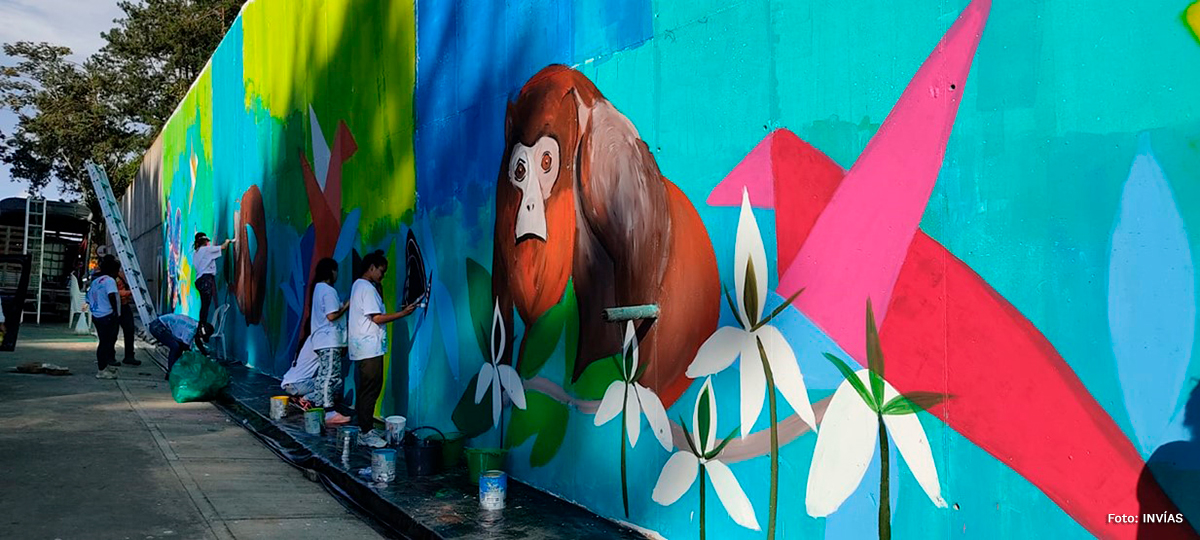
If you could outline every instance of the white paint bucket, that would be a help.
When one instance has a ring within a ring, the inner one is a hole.
[[[406,418],[402,416],[394,415],[385,418],[387,433],[387,441],[389,445],[397,446],[401,443],[406,425]]]

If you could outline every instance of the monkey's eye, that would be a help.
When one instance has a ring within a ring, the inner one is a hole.
[[[549,151],[543,153],[541,161],[541,166],[544,172],[550,172],[553,160]]]
[[[515,168],[514,173],[517,181],[523,181],[526,175],[526,168],[524,160],[519,160]]]

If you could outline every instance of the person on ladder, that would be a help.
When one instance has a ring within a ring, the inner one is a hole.
[[[201,334],[204,339],[211,337],[214,329],[208,321],[208,316],[212,301],[216,291],[216,261],[222,255],[222,251],[232,243],[232,239],[227,240],[219,245],[210,245],[211,241],[204,232],[199,232],[195,234],[194,243],[193,267],[197,270],[198,274],[195,284],[201,299],[199,321],[201,328]]]
[[[135,307],[133,303],[132,293],[125,279],[125,274],[123,270],[117,277],[116,281],[121,302],[121,308],[118,321],[123,335],[125,349],[122,364],[137,366],[142,364],[135,357],[135,332],[134,313]]]

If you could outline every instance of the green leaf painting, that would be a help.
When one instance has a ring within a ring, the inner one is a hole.
[[[486,360],[490,359],[489,339],[492,320],[493,298],[491,287],[492,279],[489,271],[473,259],[466,258],[466,272],[470,306],[471,323],[475,333],[482,358]]]
[[[872,393],[874,398],[874,403],[879,404],[883,403],[884,385],[884,364],[878,331],[871,302],[868,298],[866,314],[866,334],[868,365]]]
[[[511,448],[520,445],[531,437],[536,436],[530,456],[530,465],[535,468],[547,465],[557,454],[565,438],[569,417],[567,406],[540,392],[530,391],[526,393],[527,409],[513,409],[507,434],[506,446]]]
[[[759,320],[754,320],[758,313],[758,289],[760,285],[757,281],[753,260],[748,257],[746,267],[744,301],[744,307],[746,316],[752,320],[746,321],[751,325],[757,324]],[[765,283],[760,286],[765,286]]]
[[[467,439],[476,437],[486,432],[493,427],[492,399],[485,399],[478,403],[473,400],[478,379],[478,373],[470,379],[450,418]]]
[[[619,366],[620,353],[594,362],[588,366],[572,386],[573,394],[581,399],[590,400],[600,400],[611,383],[623,379]]]
[[[897,396],[884,405],[881,412],[886,415],[899,415],[910,414],[925,410],[938,404],[945,400],[948,396],[944,394],[935,392],[924,392],[918,391]]]
[[[863,384],[852,368],[851,368],[840,358],[830,353],[824,353],[824,356],[833,363],[846,380],[850,384],[872,411],[879,412],[879,406],[873,396]]]
[[[572,287],[568,287],[561,302],[545,312],[531,327],[523,338],[520,355],[516,368],[523,379],[533,378],[543,367],[557,348],[565,332],[569,320],[574,318],[576,338],[571,341],[577,341],[578,315]],[[574,347],[568,347],[569,351],[573,352]],[[574,358],[568,358],[572,363]]]

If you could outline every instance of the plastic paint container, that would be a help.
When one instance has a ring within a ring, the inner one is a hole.
[[[271,420],[280,420],[286,416],[289,397],[287,396],[272,396],[270,403],[270,409],[269,416]]]
[[[505,508],[505,504],[507,485],[507,476],[505,472],[497,470],[491,470],[481,473],[479,482],[480,490],[479,488],[480,505],[482,509],[490,511],[501,510]]]
[[[406,418],[402,416],[387,416],[385,420],[387,432],[387,444],[395,446],[401,443],[406,425]]]
[[[311,408],[305,411],[304,418],[305,431],[310,434],[318,435],[322,434],[324,426],[324,418],[325,412],[323,408]]]
[[[395,478],[396,464],[396,449],[384,448],[382,449],[373,449],[372,456],[371,477],[374,482],[389,482]]]

